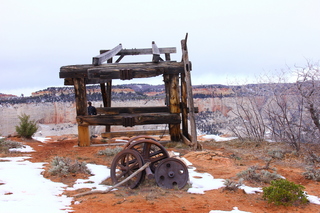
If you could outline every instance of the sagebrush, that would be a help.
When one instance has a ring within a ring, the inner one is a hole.
[[[49,169],[49,173],[51,173],[53,175],[67,175],[71,173],[78,173],[91,174],[91,172],[88,168],[86,162],[78,162],[77,160],[73,160],[69,158],[66,158],[57,156],[52,160],[51,164],[51,168]]]
[[[303,191],[305,189],[302,185],[296,184],[285,179],[280,179],[278,180],[271,181],[271,185],[268,187],[264,187],[263,190],[263,198],[269,202],[267,203],[273,203],[276,205],[282,205],[287,206],[303,204],[309,203]]]
[[[35,120],[30,120],[30,115],[23,114],[19,116],[18,117],[20,121],[19,125],[15,127],[16,129],[17,134],[22,137],[29,138],[31,138],[33,135],[38,129],[38,127]]]
[[[23,144],[18,142],[7,140],[6,141],[3,137],[1,140],[0,138],[0,154],[1,152],[6,153],[10,152],[9,151],[9,149],[14,148],[19,148],[23,147]]]
[[[226,179],[224,182],[225,188],[222,190],[235,191],[242,185],[242,183],[243,179],[241,179],[237,182],[230,180],[231,179]]]
[[[123,148],[122,147],[118,147],[118,146],[114,148],[106,148],[105,150],[101,150],[98,152],[98,156],[99,155],[114,156],[115,155],[121,151],[122,151]]]
[[[280,175],[275,172],[272,173],[266,170],[260,169],[256,166],[251,166],[246,170],[239,173],[237,175],[238,178],[242,178],[247,181],[260,183],[261,182],[265,183],[269,183],[273,180],[274,180],[282,178]]]
[[[318,169],[313,167],[309,167],[305,169],[308,171],[303,173],[303,174],[306,179],[313,180],[320,182],[320,169]]]

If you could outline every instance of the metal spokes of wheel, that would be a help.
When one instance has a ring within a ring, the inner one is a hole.
[[[138,151],[142,157],[145,163],[146,162],[151,162],[150,167],[151,171],[154,173],[156,169],[156,168],[160,161],[169,157],[169,154],[165,148],[159,143],[153,140],[147,139],[142,139],[135,142],[133,142],[125,149],[130,149]]]
[[[155,178],[157,183],[160,187],[169,189],[176,188],[180,189],[184,187],[187,183],[189,179],[189,175],[187,167],[181,160],[174,158],[167,158],[160,162],[156,169],[155,174]]]
[[[111,166],[111,177],[113,184],[119,183],[120,182],[129,176],[137,170],[144,165],[144,161],[141,156],[136,150],[130,149],[125,149],[117,154],[113,160]],[[132,189],[136,188],[140,184],[143,179],[144,175],[145,177],[145,173],[144,171],[139,173],[127,182],[126,185]]]

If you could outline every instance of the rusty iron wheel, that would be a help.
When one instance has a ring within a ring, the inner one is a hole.
[[[140,154],[136,151],[132,149],[125,149],[118,153],[114,158],[111,165],[111,172],[110,170],[111,177],[113,184],[119,183],[125,179],[145,164]],[[145,175],[145,171],[142,171],[135,176],[123,185],[130,187],[132,189],[138,187],[141,182],[142,182]]]
[[[146,162],[151,162],[150,167],[151,171],[154,173],[156,169],[156,168],[160,161],[169,157],[169,153],[167,151],[160,143],[150,139],[142,139],[131,143],[126,149],[130,149],[138,151],[142,157],[145,163]]]
[[[174,158],[167,158],[160,162],[155,172],[155,179],[157,183],[161,188],[172,189],[182,189],[187,183],[189,179],[189,175],[187,167],[181,160]]]
[[[126,144],[125,143],[124,149],[126,149],[131,143],[139,141],[139,140],[148,139],[158,142],[156,139],[150,136],[146,135],[140,135],[138,136],[137,136],[130,138]]]

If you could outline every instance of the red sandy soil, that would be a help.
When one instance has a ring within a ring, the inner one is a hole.
[[[182,212],[208,213],[211,210],[216,210],[231,211],[233,207],[237,207],[242,211],[256,213],[275,212],[279,213],[298,212],[311,212],[316,213],[320,212],[320,205],[312,204],[284,207],[286,206],[275,206],[262,199],[262,193],[254,194],[246,194],[240,189],[234,192],[221,189],[206,191],[205,194],[193,194],[187,193],[187,189],[177,190],[173,190],[163,189],[157,186],[155,182],[150,181],[146,181],[136,189],[128,189],[120,186],[118,190],[110,192],[106,194],[93,194],[75,198],[78,204],[73,204],[72,207],[76,213],[123,212],[129,213],[134,212],[157,212],[165,213],[173,212],[177,213]],[[187,148],[168,148],[168,150],[173,150],[179,152],[191,162],[196,167],[198,172],[207,172],[217,178],[238,180],[235,175],[253,165],[258,165],[262,166],[266,165],[263,156],[270,148],[268,145],[259,147],[250,146],[242,147],[230,146],[231,142],[203,142],[203,151],[194,152]],[[32,147],[36,152],[31,153],[31,162],[50,162],[56,156],[67,157],[81,161],[109,166],[111,165],[113,157],[106,157],[97,154],[99,150],[105,150],[106,146],[77,147],[77,138],[68,136],[62,137],[53,137],[47,144],[32,140],[23,140],[19,138],[9,138],[9,140],[23,141],[23,143]],[[308,194],[320,197],[320,187],[319,182],[305,179],[302,174],[305,170],[301,158],[290,155],[286,155],[285,159],[280,162],[274,162],[269,166],[277,169],[277,173],[285,177],[290,181],[303,185]],[[58,181],[72,186],[76,179],[86,177],[86,175],[77,174],[63,177],[49,175],[47,171],[42,174],[53,181]],[[88,189],[80,189],[74,192],[66,192],[67,196],[72,196],[76,194],[88,191]],[[262,187],[268,185],[249,183],[245,182],[247,186]],[[111,181],[106,179],[105,183],[111,186]],[[46,170],[50,167],[48,163]]]

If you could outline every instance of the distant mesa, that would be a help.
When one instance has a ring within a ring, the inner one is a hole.
[[[0,99],[2,99],[13,98],[18,97],[18,96],[10,94],[6,94],[0,93]]]

